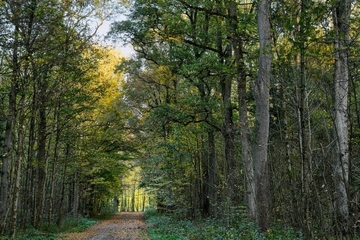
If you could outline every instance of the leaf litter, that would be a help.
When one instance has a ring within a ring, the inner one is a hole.
[[[149,240],[146,231],[146,225],[143,214],[140,212],[124,212],[117,214],[108,220],[103,220],[91,227],[81,232],[70,233],[60,239],[67,240]]]

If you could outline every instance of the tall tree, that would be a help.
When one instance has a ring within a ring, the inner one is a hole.
[[[270,15],[269,0],[260,0],[257,7],[258,27],[260,48],[259,67],[257,79],[254,88],[255,93],[256,113],[255,139],[253,153],[255,176],[256,202],[256,220],[261,230],[265,231],[270,227],[271,221],[272,201],[270,191],[270,179],[268,165],[268,152],[269,130],[269,122],[270,118],[269,113],[270,87],[271,55],[270,21],[269,19]]]
[[[335,60],[334,71],[334,102],[335,128],[337,148],[337,154],[334,159],[334,171],[335,193],[334,199],[335,201],[336,213],[338,217],[337,226],[340,234],[347,234],[349,230],[349,197],[348,193],[349,173],[349,153],[348,122],[348,104],[349,82],[349,71],[348,48],[350,33],[350,17],[352,0],[346,0],[342,1],[335,1],[333,8],[333,19],[335,32],[334,47],[334,56]]]

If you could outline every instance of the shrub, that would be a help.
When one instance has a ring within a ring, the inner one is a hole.
[[[237,239],[276,240],[286,240],[303,239],[302,234],[291,228],[284,228],[280,226],[277,226],[269,230],[266,235],[262,233],[256,228],[255,224],[247,220],[246,216],[240,214],[231,216],[228,220],[224,221],[217,219],[204,219],[196,221],[194,220],[182,220],[178,219],[172,215],[166,214],[160,214],[153,209],[149,209],[144,212],[148,225],[148,231],[149,235],[152,240],[163,239],[173,239],[180,240],[184,239],[194,240],[192,239],[201,240],[233,240]]]
[[[78,232],[88,228],[96,223],[97,221],[93,219],[81,218],[69,218],[71,217],[65,219],[59,227],[55,224],[45,225],[45,224],[40,227],[40,229],[28,228],[18,233],[15,237],[15,239],[20,240],[48,240],[57,239],[57,235],[61,233]],[[0,240],[11,239],[11,236],[0,236]]]

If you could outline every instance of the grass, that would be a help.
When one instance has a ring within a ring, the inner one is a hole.
[[[254,224],[247,221],[246,217],[240,214],[232,216],[227,223],[222,222],[214,219],[203,219],[198,221],[188,220],[180,220],[171,215],[157,213],[155,209],[147,209],[144,214],[147,220],[148,226],[148,233],[151,240],[226,240],[245,239],[268,240],[286,240],[303,239],[302,234],[290,228],[286,228],[277,226],[269,230],[266,235],[260,233]]]
[[[100,220],[107,219],[113,216],[114,214],[106,213],[108,214],[103,214],[90,219],[88,218],[75,218],[69,217],[64,219],[60,226],[55,225],[57,224],[44,225],[39,228],[41,229],[35,229],[31,227],[25,229],[18,233],[13,239],[22,240],[53,240],[58,239],[61,234],[73,232],[80,232],[90,227],[96,223]],[[12,239],[9,236],[0,236],[0,240]]]

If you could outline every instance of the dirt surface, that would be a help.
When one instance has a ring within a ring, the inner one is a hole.
[[[146,232],[146,225],[142,213],[138,212],[122,212],[107,220],[104,220],[96,224],[90,228],[82,232],[76,233],[72,233],[68,234],[62,239],[69,240],[148,240]]]

